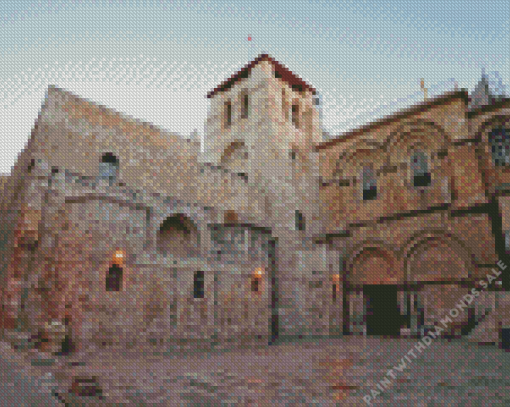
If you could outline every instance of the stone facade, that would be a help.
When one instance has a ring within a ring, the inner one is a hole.
[[[44,338],[52,321],[66,325],[66,340],[74,349],[93,345],[131,347],[146,343],[265,343],[286,337],[356,334],[420,335],[431,328],[501,260],[506,261],[510,214],[506,194],[510,182],[508,166],[495,165],[491,130],[503,127],[510,137],[510,99],[468,111],[469,96],[463,89],[424,102],[323,143],[315,90],[269,56],[262,55],[208,95],[212,99],[204,145],[124,116],[51,86],[31,137],[9,177],[0,178],[1,201],[0,326],[5,334],[15,329]],[[488,307],[471,304],[446,331],[453,336],[468,332],[496,306],[490,298],[502,287],[495,284],[484,293]],[[381,329],[376,320],[387,320],[388,332]]]

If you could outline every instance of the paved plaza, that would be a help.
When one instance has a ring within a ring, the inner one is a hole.
[[[43,379],[38,390],[56,393],[70,405],[207,406],[322,406],[367,405],[362,397],[371,395],[371,390],[379,391],[377,384],[386,377],[391,382],[384,385],[385,390],[373,398],[370,405],[385,406],[510,406],[510,354],[494,346],[480,346],[463,340],[435,340],[421,352],[415,350],[416,359],[408,353],[418,343],[414,339],[363,338],[350,336],[338,339],[300,340],[260,349],[168,354],[150,356],[148,350],[143,357],[138,354],[97,352],[93,356],[79,355],[55,358],[55,363],[49,366],[35,356],[9,349],[3,344],[2,353],[3,359],[16,355],[18,364],[24,368],[24,374]],[[94,377],[100,389],[96,396],[76,396],[71,393],[72,382],[75,377]],[[409,358],[405,367],[395,370],[406,354]],[[387,375],[388,370],[393,368],[395,379]]]

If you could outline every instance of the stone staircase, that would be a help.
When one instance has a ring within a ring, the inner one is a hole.
[[[487,300],[493,303],[493,307],[485,309],[484,317],[480,319],[476,325],[467,336],[467,340],[470,342],[475,342],[481,344],[498,344],[500,341],[500,332],[501,328],[510,328],[510,292],[491,292],[481,301],[486,300],[485,306],[492,304],[487,304]]]

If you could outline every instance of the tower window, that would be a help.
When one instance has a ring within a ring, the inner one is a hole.
[[[109,268],[107,277],[106,278],[106,291],[120,291],[122,284],[122,278],[123,272],[122,268],[118,265],[114,264]]]
[[[412,156],[411,161],[411,166],[413,173],[413,183],[415,187],[425,187],[431,185],[431,175],[428,169],[427,157],[422,151],[418,151]]]
[[[363,200],[372,200],[376,199],[377,195],[377,181],[373,169],[366,165],[363,169],[362,178],[363,196]]]
[[[292,122],[296,128],[299,128],[299,107],[297,104],[293,104],[295,105],[292,105]]]
[[[196,271],[194,277],[194,298],[204,298],[204,288],[205,284],[204,277],[204,271]]]
[[[225,123],[226,127],[229,127],[232,123],[232,105],[230,101],[229,101],[225,103]]]
[[[249,112],[249,95],[245,93],[243,93],[242,98],[242,103],[241,118],[244,119],[248,118]]]
[[[282,89],[281,103],[282,113],[285,120],[286,122],[288,119],[288,110],[286,100],[286,96],[285,89]]]

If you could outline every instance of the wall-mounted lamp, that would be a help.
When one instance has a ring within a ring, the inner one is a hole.
[[[113,256],[113,263],[118,265],[121,266],[125,258],[125,254],[124,251],[120,250],[116,250],[115,254]]]

